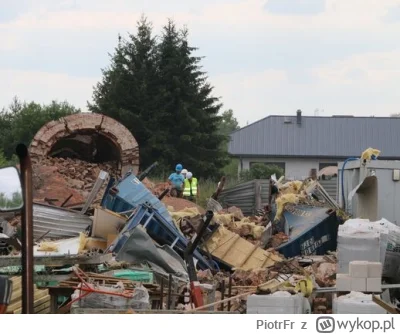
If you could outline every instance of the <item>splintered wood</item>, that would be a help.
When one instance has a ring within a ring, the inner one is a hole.
[[[253,244],[241,237],[237,234],[232,232],[221,226],[203,246],[204,250],[209,252],[216,257],[230,265],[236,269],[250,270],[254,269],[267,268],[273,266],[276,262],[280,262],[284,259],[277,253],[272,251],[267,251]]]
[[[22,279],[19,275],[11,278],[12,283],[13,287],[10,304],[7,308],[7,314],[22,314]],[[34,295],[34,314],[50,314],[50,297],[48,289],[38,289],[35,284]]]

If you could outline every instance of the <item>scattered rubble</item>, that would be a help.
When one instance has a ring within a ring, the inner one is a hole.
[[[105,194],[105,183],[88,210],[81,213],[60,207],[81,206],[86,201],[101,171],[105,171],[112,176],[120,177],[121,165],[116,161],[105,163],[90,162],[69,156],[71,149],[66,143],[59,145],[56,157],[49,157],[51,150],[36,139],[32,149],[35,153],[34,178],[34,196],[36,203],[51,203],[53,206],[35,206],[34,219],[35,242],[34,253],[37,262],[45,268],[36,274],[38,295],[37,300],[49,302],[53,284],[70,290],[71,302],[55,310],[48,307],[55,302],[45,304],[37,313],[89,312],[98,309],[131,314],[170,309],[186,313],[202,311],[217,312],[259,313],[256,299],[263,302],[271,313],[305,313],[326,314],[335,313],[339,309],[349,312],[348,306],[356,300],[366,300],[365,296],[350,294],[346,297],[332,298],[337,288],[337,272],[343,271],[343,266],[349,266],[348,246],[356,236],[362,222],[375,230],[378,240],[372,236],[370,241],[384,253],[366,252],[357,256],[369,256],[371,260],[394,264],[399,259],[393,250],[400,242],[399,229],[386,221],[379,223],[348,221],[339,228],[339,253],[319,254],[317,249],[325,237],[310,231],[311,223],[318,227],[337,207],[335,203],[318,199],[315,193],[316,183],[312,180],[288,182],[276,181],[279,190],[273,211],[269,204],[264,211],[247,218],[239,207],[216,208],[211,222],[204,234],[194,257],[197,263],[197,276],[203,296],[203,306],[197,308],[191,299],[189,271],[180,254],[194,237],[198,235],[204,222],[205,209],[192,202],[166,194],[161,202],[156,198],[169,188],[168,182],[155,184],[146,178],[141,182],[131,174],[127,193],[118,195],[118,189]],[[14,248],[7,256],[0,256],[0,272],[11,272],[20,259]],[[288,224],[287,213],[300,221],[301,228],[296,230],[289,226],[284,231],[273,231],[281,220]],[[2,233],[15,234],[18,217],[2,224]],[[312,214],[299,210],[300,205],[319,209],[316,220],[312,221]],[[295,249],[293,256],[284,256],[281,250],[285,244]],[[40,130],[54,142],[57,130]],[[284,298],[290,298],[297,306],[290,310],[284,306]],[[98,206],[105,195],[111,197],[110,206]],[[133,183],[137,184],[141,196],[132,193]],[[19,304],[13,304],[10,310],[16,314],[19,310]],[[383,273],[396,274],[385,265]],[[82,142],[88,138],[68,138]],[[61,151],[68,156],[57,156]],[[87,293],[87,297],[82,297],[81,291]],[[52,135],[46,131],[56,131]],[[247,300],[251,301],[247,310]]]
[[[40,179],[34,179],[34,200],[40,202],[49,202],[45,199],[50,199],[51,204],[61,205],[72,193],[73,196],[67,204],[70,205],[82,203],[88,196],[95,183],[98,176],[101,170],[105,171],[112,176],[118,176],[117,171],[117,167],[115,163],[107,163],[97,164],[75,159],[67,158],[46,158],[41,160],[33,166],[35,175],[41,175]],[[99,194],[98,199],[102,197],[106,183]]]

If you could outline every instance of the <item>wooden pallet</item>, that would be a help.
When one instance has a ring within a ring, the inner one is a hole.
[[[15,276],[11,278],[13,285],[13,289],[9,306],[7,308],[7,314],[22,314],[22,280],[21,276]],[[34,310],[35,314],[50,314],[50,298],[51,298],[47,289],[38,289],[35,284],[34,293]]]

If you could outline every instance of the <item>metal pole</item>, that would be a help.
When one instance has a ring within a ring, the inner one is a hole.
[[[221,283],[221,301],[222,301],[225,299],[225,281],[224,279]],[[223,311],[224,309],[224,303],[222,302],[221,305],[221,306],[220,310]]]
[[[33,202],[32,179],[32,168],[29,153],[27,147],[23,144],[19,144],[16,149],[16,152],[19,158],[20,162],[22,189],[24,204],[21,214],[22,233],[22,314],[34,314],[34,295],[33,272],[33,263],[34,259],[33,254]]]
[[[228,299],[232,297],[232,275],[230,275],[229,278],[228,294]],[[231,309],[231,302],[229,299],[228,304],[228,311],[232,310]]]
[[[168,188],[166,189],[159,195],[158,199],[161,200],[165,197],[165,195],[171,190]]]
[[[164,278],[162,277],[161,276],[160,287],[161,285],[160,290],[160,310],[164,309],[163,308],[163,304],[164,290]]]
[[[167,305],[167,309],[169,310],[171,305],[172,295],[172,274],[169,274],[168,288]]]

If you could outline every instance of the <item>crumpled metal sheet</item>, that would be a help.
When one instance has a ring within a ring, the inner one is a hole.
[[[188,275],[185,263],[183,260],[170,246],[166,245],[161,246],[155,243],[147,233],[145,229],[141,226],[138,226],[130,232],[131,234],[118,253],[116,257],[116,261],[131,263],[131,264],[138,263],[146,263],[157,272],[165,274],[172,274],[185,280],[188,280]]]
[[[57,239],[64,238],[75,237],[92,225],[92,220],[87,216],[75,211],[63,208],[41,204],[33,203],[33,226],[35,239],[40,237],[49,231],[45,238]]]

